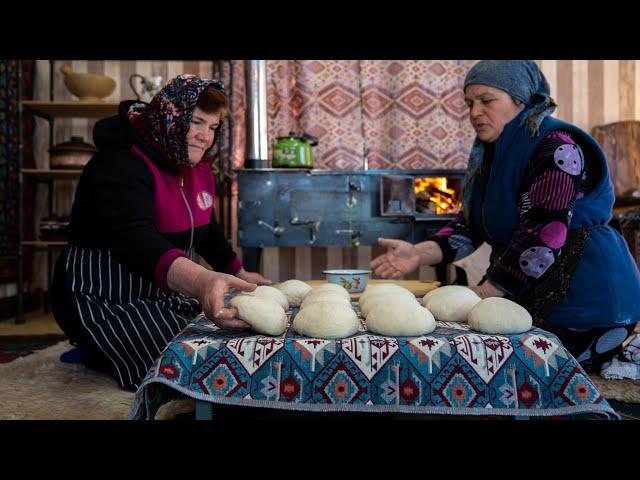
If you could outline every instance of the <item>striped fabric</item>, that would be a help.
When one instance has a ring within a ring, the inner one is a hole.
[[[143,278],[129,272],[125,266],[113,259],[110,251],[82,248],[70,245],[65,265],[67,278],[71,281],[70,287],[82,325],[89,333],[96,345],[114,365],[120,387],[126,388],[137,387],[149,368],[175,336],[181,332],[201,311],[199,303],[179,293],[168,295]]]
[[[531,187],[531,202],[534,206],[552,210],[559,210],[566,209],[570,201],[574,195],[574,184],[570,176],[564,172],[560,171],[547,171],[543,174],[534,180]]]

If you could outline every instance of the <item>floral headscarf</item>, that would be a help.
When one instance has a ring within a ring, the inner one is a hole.
[[[193,111],[200,95],[207,87],[212,86],[224,93],[224,86],[221,82],[200,77],[190,74],[184,74],[175,78],[166,85],[151,99],[150,103],[136,102],[129,107],[128,116],[131,125],[138,139],[148,147],[161,154],[178,166],[190,166],[187,150],[186,135],[189,130]],[[209,154],[208,150],[205,155]]]

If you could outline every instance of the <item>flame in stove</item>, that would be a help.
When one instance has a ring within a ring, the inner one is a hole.
[[[448,186],[446,177],[430,177],[426,178],[415,178],[414,190],[416,198],[417,206],[437,214],[454,213],[458,211],[461,205],[456,199],[456,191]]]

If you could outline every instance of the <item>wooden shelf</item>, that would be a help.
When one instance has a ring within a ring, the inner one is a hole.
[[[79,178],[82,173],[83,169],[22,169],[22,173],[27,176],[34,177],[39,180],[43,180],[67,179],[71,180]]]
[[[22,245],[29,246],[40,248],[59,247],[64,247],[69,243],[65,241],[43,241],[22,241]]]
[[[56,101],[52,102],[48,101],[42,101],[26,100],[21,103],[36,114],[51,118],[55,117],[96,118],[102,118],[117,115],[119,103],[68,101],[64,102]]]

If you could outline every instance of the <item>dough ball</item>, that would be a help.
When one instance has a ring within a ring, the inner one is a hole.
[[[406,289],[395,284],[389,284],[379,284],[367,286],[365,290],[360,296],[360,301],[364,300],[370,296],[377,295],[382,293],[399,292],[407,292],[413,295],[410,291]]]
[[[348,337],[358,332],[360,322],[354,310],[350,307],[341,304],[320,302],[310,305],[298,312],[293,321],[293,327],[299,333],[310,337],[327,339]]]
[[[365,318],[373,303],[386,299],[403,298],[417,302],[416,297],[409,290],[399,287],[398,289],[380,290],[373,291],[373,292],[366,296],[361,296],[359,302],[360,309]]]
[[[423,298],[423,304],[435,317],[438,320],[446,322],[466,322],[470,311],[481,299],[477,294],[467,287],[451,285],[438,288],[427,293]]]
[[[287,326],[287,317],[283,308],[273,300],[262,297],[250,295],[238,295],[230,300],[230,305],[238,309],[238,317],[246,322],[256,331],[263,334],[275,336],[283,334]]]
[[[289,303],[286,296],[279,289],[269,286],[261,285],[256,288],[253,292],[245,292],[245,294],[271,299],[275,301],[286,311],[289,309]]]
[[[528,311],[520,305],[512,301],[498,297],[490,297],[482,300],[476,304],[470,312],[468,318],[469,325],[472,329],[483,333],[494,334],[516,334],[528,331],[532,326],[532,317]]]
[[[330,303],[336,303],[344,305],[350,308],[352,308],[351,302],[340,294],[336,292],[323,292],[317,293],[314,295],[312,291],[310,294],[306,296],[302,303],[300,307],[302,309],[312,304],[317,303],[323,302]]]
[[[433,332],[436,328],[436,322],[434,316],[425,308],[419,305],[417,301],[413,302],[404,298],[395,298],[395,299],[375,304],[366,319],[366,324],[369,331],[384,335],[395,336],[419,336]]]
[[[368,297],[364,302],[360,302],[360,309],[364,317],[368,316],[370,311],[377,305],[381,303],[398,302],[406,302],[415,305],[420,306],[419,302],[412,294],[408,295],[396,292],[395,294],[381,294]]]
[[[313,287],[310,293],[312,295],[318,293],[325,293],[332,292],[342,296],[350,301],[351,295],[345,288],[340,285],[332,283],[326,283]]]
[[[290,307],[299,307],[306,295],[311,291],[311,287],[303,281],[292,279],[273,286],[281,291],[287,298]]]

